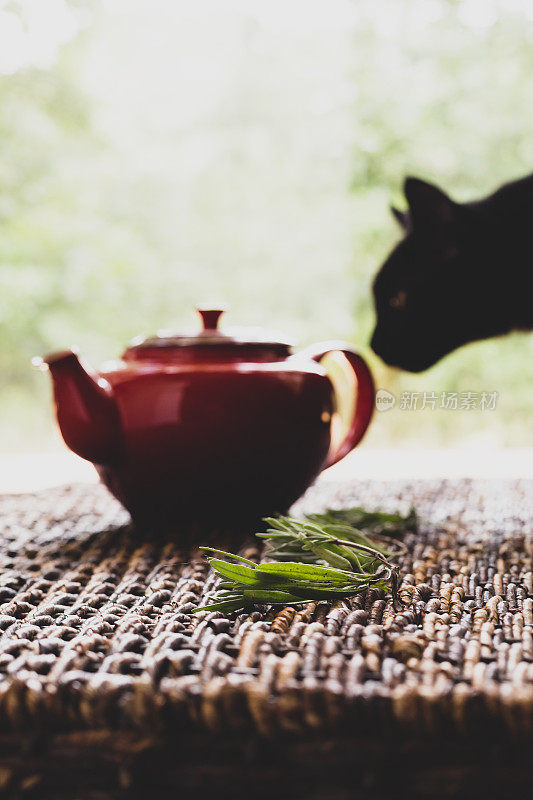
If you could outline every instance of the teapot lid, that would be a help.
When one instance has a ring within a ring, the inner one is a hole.
[[[177,351],[184,357],[183,347],[192,355],[192,351],[201,351],[206,355],[208,350],[225,351],[231,350],[234,356],[238,356],[242,349],[247,347],[255,350],[273,350],[278,354],[287,354],[293,342],[276,331],[271,331],[258,327],[227,328],[223,331],[217,327],[224,308],[200,307],[196,309],[202,320],[202,329],[198,332],[178,332],[167,330],[160,330],[153,336],[133,338],[122,358],[129,359],[140,359],[158,357],[164,359]]]

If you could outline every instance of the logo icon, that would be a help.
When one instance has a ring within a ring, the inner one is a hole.
[[[377,411],[386,411],[391,410],[395,406],[396,400],[395,395],[388,391],[383,389],[379,389],[376,394],[375,403]]]

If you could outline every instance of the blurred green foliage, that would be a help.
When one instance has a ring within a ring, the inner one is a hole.
[[[371,280],[399,234],[388,212],[389,201],[401,202],[402,176],[414,173],[441,182],[458,200],[470,199],[533,169],[531,91],[533,15],[525,0],[408,0],[242,3],[97,0],[62,4],[72,16],[75,33],[59,44],[49,64],[27,62],[0,75],[0,450],[40,450],[60,446],[53,424],[47,381],[28,366],[33,355],[77,343],[93,363],[118,355],[129,337],[158,328],[194,326],[192,309],[197,302],[216,300],[229,304],[228,323],[279,327],[306,343],[319,338],[345,338],[365,346],[373,326]],[[533,350],[531,335],[517,335],[464,348],[421,376],[389,370],[369,353],[378,385],[393,391],[498,391],[501,399],[495,412],[394,411],[379,415],[368,437],[369,444],[486,442],[512,445],[533,444],[529,365]],[[25,16],[24,1],[0,4],[1,13]],[[40,36],[54,36],[53,22]]]

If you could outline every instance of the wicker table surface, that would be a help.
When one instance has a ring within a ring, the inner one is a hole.
[[[156,539],[131,529],[127,515],[100,486],[73,486],[32,495],[0,496],[0,729],[4,746],[0,756],[0,785],[30,792],[41,782],[43,767],[31,761],[44,751],[49,764],[81,750],[88,765],[91,751],[117,755],[123,787],[132,782],[127,757],[156,748],[155,742],[180,742],[180,751],[199,754],[215,744],[222,759],[229,742],[261,742],[265,754],[280,740],[293,749],[306,741],[323,754],[328,742],[366,739],[369,748],[389,740],[391,748],[433,740],[487,743],[505,740],[531,744],[533,731],[533,481],[496,482],[470,481],[364,482],[336,485],[325,482],[311,489],[297,507],[308,511],[351,505],[406,511],[413,503],[422,521],[418,533],[407,537],[407,554],[401,558],[401,597],[406,607],[395,613],[389,600],[374,590],[347,603],[319,603],[272,612],[233,615],[230,620],[213,613],[192,614],[212,586],[213,578],[196,548]],[[244,533],[238,545],[247,557],[258,557],[257,541]],[[210,540],[228,546],[228,537],[220,532]],[[20,768],[20,743],[26,748],[25,769]]]

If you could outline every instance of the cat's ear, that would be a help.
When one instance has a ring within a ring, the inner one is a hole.
[[[409,218],[409,211],[402,211],[391,205],[390,210],[392,214],[402,229],[406,232],[409,227],[410,223]]]
[[[414,229],[432,229],[446,227],[453,224],[456,215],[457,205],[437,186],[414,177],[406,177],[404,185],[404,192],[409,205],[410,218]]]

